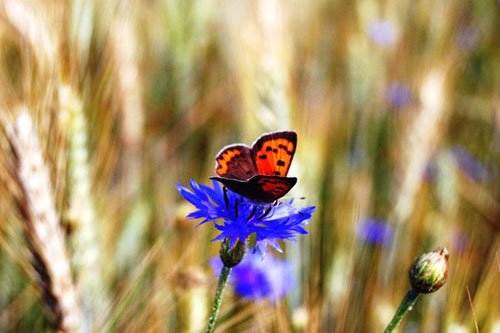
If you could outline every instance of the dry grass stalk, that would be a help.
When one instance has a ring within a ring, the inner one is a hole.
[[[291,48],[289,10],[280,1],[271,1],[249,1],[244,7],[235,3],[229,5],[222,10],[224,17],[224,38],[228,40],[224,45],[224,51],[237,78],[242,110],[240,121],[245,123],[241,137],[252,137],[263,130],[267,131],[290,128],[291,123],[290,110],[290,101]],[[245,9],[250,9],[255,15],[246,15]],[[238,25],[238,30],[232,29],[234,25]]]
[[[113,32],[111,36],[112,56],[117,68],[118,89],[120,97],[122,113],[121,116],[121,122],[124,145],[124,163],[126,187],[128,194],[136,194],[140,186],[140,181],[142,169],[141,162],[141,153],[143,149],[144,123],[144,109],[142,103],[142,92],[141,77],[138,60],[137,50],[139,43],[137,42],[136,31],[130,13],[124,13],[123,16],[118,17],[114,23]]]
[[[72,244],[74,248],[73,259],[76,266],[78,277],[78,287],[82,295],[83,306],[85,313],[90,315],[94,323],[98,317],[104,318],[109,306],[109,299],[102,272],[100,258],[102,251],[97,233],[99,229],[94,202],[91,193],[91,183],[87,134],[88,128],[81,101],[74,89],[68,85],[61,84],[59,90],[60,109],[64,124],[67,130],[69,163],[69,202],[68,219],[75,224],[75,231],[72,237]]]
[[[33,127],[31,118],[26,108],[21,108],[14,122],[5,124],[8,139],[14,159],[11,172],[18,188],[17,203],[20,215],[25,224],[25,232],[32,257],[32,264],[38,275],[38,283],[42,291],[43,301],[50,314],[50,321],[59,332],[82,332],[82,314],[77,295],[72,279],[70,264],[65,249],[63,232],[59,223],[59,217],[56,211],[49,176],[49,172],[44,160],[36,133]]]
[[[446,119],[447,103],[446,98],[449,88],[450,81],[449,66],[432,68],[423,78],[420,90],[420,98],[421,104],[419,113],[414,119],[401,143],[401,149],[402,155],[400,167],[401,175],[401,184],[397,192],[395,205],[389,219],[401,225],[407,221],[415,206],[417,192],[421,185],[426,168],[438,143],[442,136],[442,130]],[[402,228],[397,228],[392,246],[388,248],[389,254],[385,256],[387,262],[382,261],[385,266],[390,268],[384,271],[383,278],[387,284],[392,274],[397,255],[406,251],[411,243],[406,241],[405,237],[409,237],[409,234],[402,234]]]
[[[0,2],[0,19],[4,19],[8,23],[27,45],[29,45],[38,61],[38,65],[43,69],[52,67],[57,54],[57,43],[54,39],[50,30],[52,26],[45,23],[43,18],[48,16],[49,7],[45,7],[44,4],[15,0],[5,0]]]
[[[442,122],[446,105],[445,101],[446,91],[445,81],[446,77],[442,70],[433,70],[424,79],[421,88],[421,111],[414,121],[403,143],[402,151],[403,155],[402,165],[403,173],[402,182],[393,213],[394,220],[401,223],[406,220],[411,213],[414,206],[415,195],[420,185],[424,173],[428,163],[441,134]]]

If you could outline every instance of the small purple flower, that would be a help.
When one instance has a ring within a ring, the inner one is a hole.
[[[472,50],[476,48],[480,41],[481,37],[481,33],[476,27],[472,26],[461,26],[458,31],[456,38],[458,46],[463,49],[468,50]]]
[[[386,101],[389,105],[398,109],[404,108],[404,107],[408,106],[412,99],[412,93],[409,87],[401,83],[393,82],[387,88],[385,95]]]
[[[379,245],[386,246],[391,242],[393,238],[394,230],[393,226],[384,220],[372,218],[366,218],[358,225],[356,233],[358,239],[365,243],[372,245]]]
[[[395,43],[397,36],[397,32],[395,27],[393,23],[389,21],[380,19],[382,20],[377,20],[370,23],[367,30],[368,37],[376,44],[380,46],[385,46],[383,47],[389,46]]]
[[[192,190],[178,184],[177,189],[184,198],[196,207],[195,211],[189,214],[187,218],[202,218],[200,225],[213,220],[215,228],[221,232],[213,241],[229,239],[231,248],[239,239],[244,243],[250,235],[255,234],[256,238],[255,248],[262,253],[266,253],[268,245],[278,251],[282,252],[277,240],[294,240],[297,235],[308,234],[304,228],[310,221],[312,214],[315,210],[314,206],[299,208],[293,207],[293,199],[286,201],[279,201],[275,203],[262,203],[252,201],[229,190],[224,191],[218,181],[213,181],[213,187],[199,184],[191,179],[190,184]],[[219,218],[221,222],[216,222]]]
[[[263,257],[262,255],[255,253],[248,253],[240,264],[233,268],[229,280],[233,285],[235,293],[242,297],[251,300],[257,300],[268,299],[275,303],[286,295],[294,286],[294,282],[291,265],[285,260],[280,260],[269,253]],[[211,261],[212,268],[217,275],[220,273],[223,265],[219,257],[215,257]]]
[[[454,250],[453,252],[460,254],[465,252],[469,246],[470,244],[470,240],[468,236],[464,233],[463,233],[456,231],[451,234],[451,243],[452,247]]]
[[[471,154],[461,147],[457,146],[451,149],[452,156],[459,167],[463,172],[473,179],[477,181],[484,181],[490,179],[490,171],[485,167],[483,163],[472,156]]]
[[[425,169],[423,177],[425,181],[430,182],[435,182],[438,176],[438,167],[437,163],[436,158],[431,158],[427,163],[426,169]]]

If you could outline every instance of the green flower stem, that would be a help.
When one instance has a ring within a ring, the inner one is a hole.
[[[230,273],[232,269],[224,266],[221,272],[219,277],[218,284],[214,301],[207,328],[205,332],[208,333],[212,333],[215,327],[215,323],[222,303],[222,298],[224,289],[228,280]]]
[[[411,310],[417,299],[420,294],[411,287],[407,292],[395,314],[393,318],[383,333],[391,333],[401,320],[406,313]]]

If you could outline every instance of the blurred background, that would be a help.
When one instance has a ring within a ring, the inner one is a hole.
[[[288,197],[306,197],[296,203],[318,207],[305,236],[285,245],[285,254],[275,256],[288,261],[295,286],[280,300],[245,299],[230,287],[226,290],[217,332],[382,332],[409,286],[406,272],[415,256],[443,245],[449,249],[449,282],[438,292],[422,297],[398,329],[402,332],[500,332],[500,3],[496,1],[392,1],[281,1],[277,0],[53,1],[0,0],[0,332],[85,331],[108,332],[198,332],[204,330],[217,282],[209,263],[221,244],[209,242],[218,232],[209,224],[194,229],[198,222],[184,219],[193,208],[182,199],[174,187],[193,179],[206,185],[213,174],[215,154],[225,145],[237,142],[250,144],[262,133],[286,128],[298,132],[298,149],[289,174],[300,179]]]

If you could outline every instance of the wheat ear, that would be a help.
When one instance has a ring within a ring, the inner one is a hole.
[[[58,332],[82,332],[82,314],[73,282],[69,260],[65,250],[64,235],[59,222],[59,217],[56,210],[49,175],[49,171],[44,161],[38,138],[27,109],[22,107],[14,121],[5,123],[6,132],[14,160],[10,171],[18,188],[17,199],[18,207],[24,226],[25,233],[32,259],[32,264],[38,275],[37,280],[42,292],[43,302],[49,313],[49,319]]]

